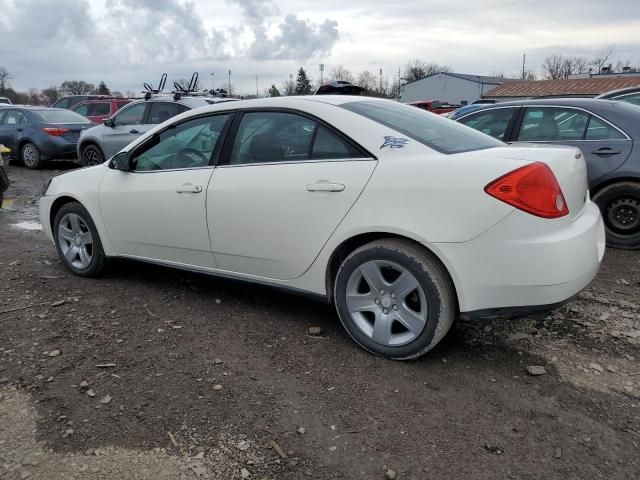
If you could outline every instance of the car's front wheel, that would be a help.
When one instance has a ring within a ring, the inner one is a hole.
[[[55,216],[53,224],[53,233],[57,250],[59,257],[66,267],[74,273],[81,276],[90,277],[98,276],[104,272],[106,267],[106,259],[99,235],[94,223],[86,209],[80,203],[72,202],[62,206]]]
[[[357,249],[345,259],[338,271],[334,287],[334,297],[337,311],[343,325],[351,337],[366,350],[392,359],[405,360],[419,357],[429,351],[443,338],[450,328],[456,315],[456,304],[454,290],[449,277],[441,264],[428,251],[409,241],[393,239],[372,242]]]
[[[97,146],[93,145],[88,145],[82,149],[81,158],[81,164],[85,167],[93,166],[100,164],[104,162],[104,157],[101,151]]]
[[[37,147],[33,143],[28,142],[23,145],[21,149],[21,158],[22,162],[26,168],[33,169],[37,169],[42,166],[42,162],[40,153]]]
[[[615,248],[632,249],[640,249],[640,183],[632,182],[620,182],[608,186],[597,192],[593,200],[600,207],[606,230],[606,239],[608,245]]]

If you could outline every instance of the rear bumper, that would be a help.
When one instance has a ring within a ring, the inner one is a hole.
[[[38,146],[43,159],[73,158],[77,158],[77,142],[70,142],[64,139],[56,137],[50,137],[43,140]]]
[[[452,275],[458,295],[460,311],[475,316],[492,316],[505,314],[504,308],[521,312],[551,308],[566,301],[584,289],[597,274],[605,249],[605,237],[603,221],[596,205],[589,201],[579,216],[569,222],[565,219],[551,220],[539,219],[517,210],[479,237],[468,242],[435,245]]]

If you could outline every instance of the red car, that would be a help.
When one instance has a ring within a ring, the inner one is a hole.
[[[71,110],[84,116],[95,123],[101,123],[112,115],[125,105],[131,102],[133,100],[120,98],[102,98],[100,99],[88,100],[77,104],[71,108]]]
[[[411,102],[410,101],[409,105],[438,114],[448,113],[455,110],[462,105],[452,105],[447,103],[443,103],[438,101],[424,100]]]

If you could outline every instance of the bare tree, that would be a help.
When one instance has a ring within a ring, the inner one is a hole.
[[[40,103],[40,91],[36,88],[30,88],[28,92],[30,104],[37,105],[41,104]]]
[[[9,85],[9,81],[12,77],[8,71],[3,67],[0,67],[0,91],[3,91],[7,89]]]
[[[619,73],[623,72],[625,68],[627,68],[631,66],[631,60],[629,59],[624,60],[626,61],[617,61],[616,66],[615,64],[614,70]]]
[[[67,81],[63,82],[60,86],[60,90],[66,94],[73,95],[85,95],[90,94],[96,90],[95,85],[82,81],[72,80],[74,81]]]
[[[406,66],[404,72],[404,80],[408,82],[419,80],[438,73],[444,73],[452,71],[450,65],[443,65],[435,63],[428,63],[418,59],[416,59],[409,62]]]
[[[60,93],[56,85],[48,88],[43,89],[40,94],[41,100],[45,105],[51,105],[55,103],[60,97]]]
[[[607,44],[600,53],[597,54],[591,62],[595,73],[600,73],[602,68],[610,58],[613,54],[614,50],[613,46]]]
[[[586,72],[588,62],[586,58],[582,57],[566,57],[560,54],[552,54],[554,55],[547,56],[542,66],[546,79],[563,79],[568,78],[572,75]]]
[[[291,77],[290,79],[284,82],[282,86],[281,91],[285,96],[289,96],[296,95],[296,83]]]
[[[357,85],[364,89],[364,94],[368,95],[375,91],[377,87],[379,89],[378,79],[372,72],[365,70],[358,75],[357,81]]]
[[[535,72],[531,70],[526,70],[520,74],[520,79],[530,81],[536,80],[537,78]]]
[[[347,69],[343,65],[338,65],[331,68],[330,78],[334,80],[345,81],[352,83],[355,81],[353,74]]]

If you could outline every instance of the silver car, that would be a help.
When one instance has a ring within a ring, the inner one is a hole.
[[[148,99],[132,102],[123,107],[101,125],[96,126],[84,131],[78,143],[78,158],[83,166],[89,166],[99,164],[110,158],[131,142],[158,124],[162,123],[172,117],[188,110],[221,102],[232,101],[236,99],[186,95],[179,97],[168,95],[155,95]]]

